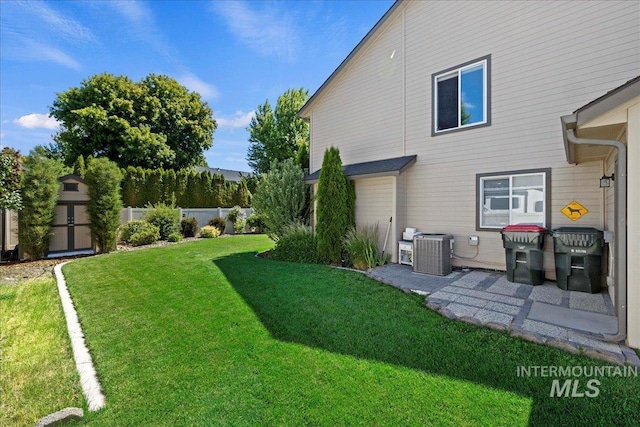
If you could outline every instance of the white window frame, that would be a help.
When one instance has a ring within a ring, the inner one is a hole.
[[[514,171],[482,174],[477,174],[477,193],[476,197],[477,211],[477,230],[493,230],[498,231],[502,229],[504,225],[484,225],[485,215],[484,207],[485,199],[484,184],[486,180],[509,179],[508,200],[508,208],[507,213],[509,216],[507,225],[511,225],[518,222],[513,220],[513,203],[514,193],[513,180],[518,177],[533,176],[538,175],[542,177],[543,203],[542,221],[541,226],[546,228],[550,228],[550,214],[551,186],[550,179],[551,169],[539,169],[533,170]]]
[[[432,106],[433,110],[432,115],[433,119],[432,126],[432,136],[436,135],[465,129],[490,125],[490,55],[437,73],[432,75]],[[462,117],[460,106],[462,97],[462,72],[478,66],[482,64],[483,70],[483,120],[469,124],[464,125],[461,123]],[[458,109],[458,122],[457,126],[453,128],[438,130],[438,80],[447,77],[452,77],[457,75],[458,81],[458,98],[459,102]]]

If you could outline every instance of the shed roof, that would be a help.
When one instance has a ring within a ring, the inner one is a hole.
[[[411,155],[400,157],[352,164],[343,166],[343,171],[348,178],[353,180],[363,178],[370,178],[384,176],[397,176],[403,172],[416,161],[418,155]],[[305,177],[305,181],[310,184],[318,181],[320,174],[320,170],[318,170]]]
[[[196,171],[199,172],[207,171],[213,174],[218,175],[222,175],[226,181],[239,182],[243,178],[249,178],[254,176],[254,173],[248,172],[218,168],[202,167],[196,167]]]

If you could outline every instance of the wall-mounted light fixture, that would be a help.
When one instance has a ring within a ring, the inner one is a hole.
[[[610,176],[603,175],[600,179],[600,188],[609,188],[611,185],[611,181],[615,180],[615,174],[613,174]]]

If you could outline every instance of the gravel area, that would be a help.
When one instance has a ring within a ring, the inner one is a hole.
[[[5,285],[16,284],[22,279],[32,279],[45,276],[53,276],[53,268],[58,264],[81,257],[77,256],[75,257],[65,257],[33,261],[7,262],[0,263],[0,285]],[[178,244],[191,241],[198,240],[198,236],[191,238],[185,238],[180,242],[175,242],[159,241],[154,244],[136,247],[119,244],[116,251],[128,251],[145,249],[155,247]],[[228,237],[228,235],[223,235],[222,237]]]

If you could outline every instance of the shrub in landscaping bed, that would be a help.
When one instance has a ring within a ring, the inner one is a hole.
[[[264,215],[255,212],[247,217],[247,225],[252,231],[260,233],[264,230],[265,226],[265,219]]]
[[[156,226],[145,221],[135,220],[136,221],[131,221],[121,227],[120,236],[121,241],[128,243],[134,246],[139,246],[153,243],[159,239],[159,228]]]
[[[205,226],[200,229],[200,237],[203,238],[215,238],[219,237],[221,233],[219,229],[217,227],[213,226]]]
[[[167,240],[168,236],[173,233],[178,233],[180,230],[180,216],[179,211],[172,206],[170,206],[164,203],[158,203],[155,205],[150,205],[149,210],[144,213],[143,219],[159,228],[160,236],[160,240]]]
[[[282,236],[277,240],[275,248],[270,252],[269,257],[274,260],[307,263],[314,263],[318,262],[317,249],[317,243],[311,227],[300,223],[292,223],[282,228]]]
[[[226,227],[227,222],[224,218],[220,217],[215,217],[210,220],[209,219],[208,225],[216,228],[219,230],[219,234],[223,234]]]
[[[196,218],[186,218],[181,221],[181,227],[182,235],[185,237],[193,237],[196,235],[198,224],[198,222]]]
[[[173,233],[168,236],[168,242],[179,242],[183,239],[181,234],[179,233]]]

